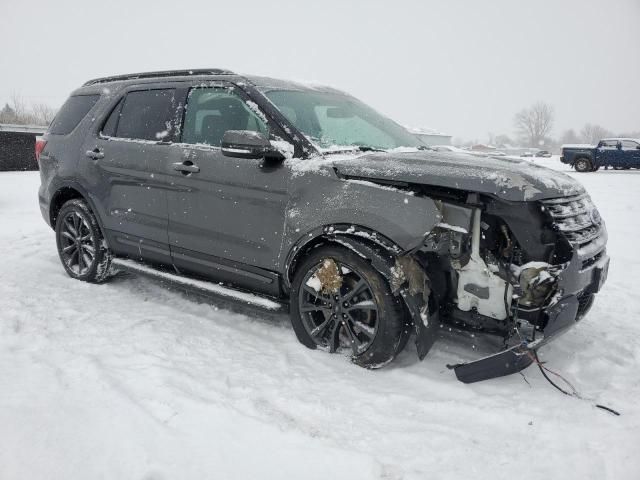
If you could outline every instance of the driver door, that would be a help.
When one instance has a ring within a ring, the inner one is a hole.
[[[278,286],[275,273],[282,237],[287,199],[288,171],[281,162],[276,164],[265,164],[263,159],[243,159],[224,156],[220,148],[223,135],[228,130],[251,130],[268,134],[269,128],[265,116],[258,111],[255,103],[248,105],[243,92],[233,85],[218,84],[209,86],[195,86],[188,92],[180,145],[176,145],[170,173],[168,196],[169,226],[168,230],[169,242],[174,265],[179,269],[225,281],[268,293],[277,294]]]

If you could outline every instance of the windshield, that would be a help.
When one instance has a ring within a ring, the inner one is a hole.
[[[424,147],[424,144],[402,127],[356,99],[345,94],[313,91],[285,90],[272,90],[264,93],[288,120],[324,152],[358,148],[387,150],[399,147]]]

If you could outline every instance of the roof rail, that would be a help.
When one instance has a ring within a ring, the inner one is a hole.
[[[141,79],[147,78],[164,77],[186,76],[195,75],[232,75],[235,73],[229,70],[212,68],[210,69],[172,70],[136,73],[119,75],[93,79],[84,83],[83,86],[86,86],[115,81]]]

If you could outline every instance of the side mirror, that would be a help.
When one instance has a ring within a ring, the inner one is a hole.
[[[221,148],[223,155],[230,157],[252,159],[268,158],[273,159],[284,159],[284,157],[277,149],[273,147],[266,135],[262,133],[248,130],[229,130],[224,133],[221,144]]]

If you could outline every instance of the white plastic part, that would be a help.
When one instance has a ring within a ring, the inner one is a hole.
[[[475,308],[479,314],[500,320],[506,319],[508,315],[506,308],[510,308],[512,293],[512,287],[499,277],[495,275],[480,256],[480,237],[481,231],[480,220],[481,214],[480,209],[475,209],[473,214],[471,256],[469,261],[465,266],[458,269],[458,279],[457,300],[458,308],[463,311],[469,311]],[[507,288],[506,303],[505,308],[505,288]],[[478,293],[482,291],[481,295],[477,295],[472,292]]]

